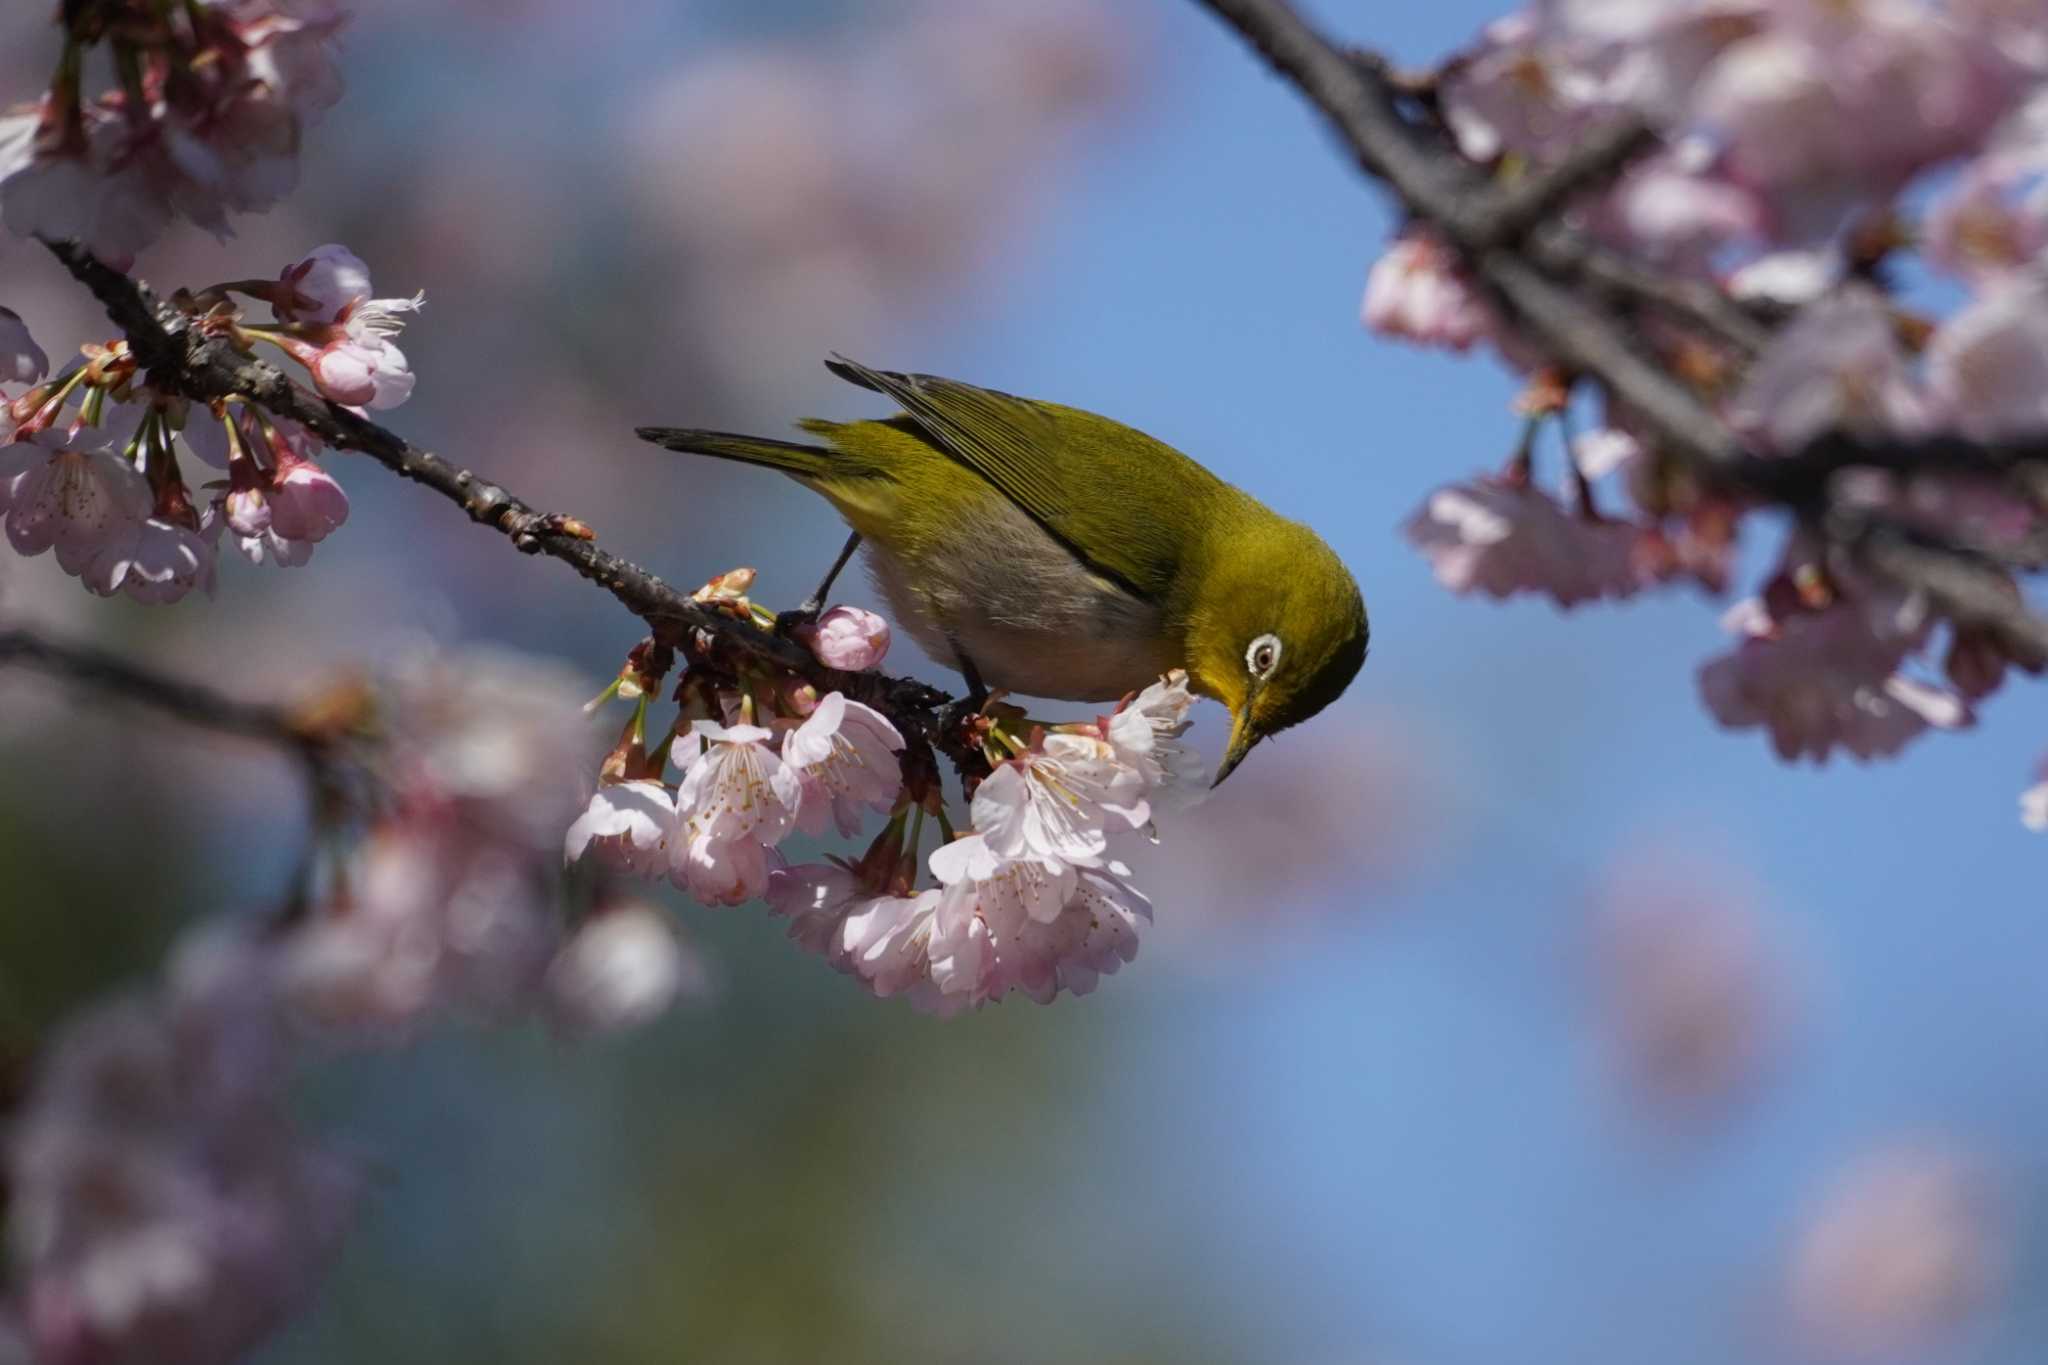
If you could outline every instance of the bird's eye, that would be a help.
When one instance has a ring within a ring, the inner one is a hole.
[[[1245,658],[1248,669],[1253,676],[1262,680],[1270,676],[1279,663],[1282,652],[1282,643],[1276,635],[1268,633],[1258,637],[1248,646]]]

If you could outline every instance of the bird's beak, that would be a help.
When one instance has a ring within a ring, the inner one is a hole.
[[[1249,697],[1244,707],[1236,713],[1228,748],[1212,781],[1212,789],[1222,783],[1239,765],[1262,737],[1252,721],[1252,710]]]

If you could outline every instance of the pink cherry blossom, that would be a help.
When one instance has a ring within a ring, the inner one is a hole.
[[[2012,1246],[1999,1192],[1982,1162],[1945,1137],[1899,1138],[1860,1156],[1839,1171],[1817,1196],[1790,1250],[1785,1289],[1794,1325],[1811,1345],[1840,1357],[1926,1358],[1985,1306],[2006,1276]]]
[[[310,561],[315,548],[310,542],[285,540],[273,529],[268,528],[254,536],[230,535],[236,550],[253,565],[286,568],[302,567]],[[216,506],[203,525],[201,534],[211,538],[216,546],[226,529],[225,519]]]
[[[680,832],[670,848],[670,876],[705,904],[736,905],[764,894],[772,862],[771,850],[793,826],[802,795],[802,776],[786,766],[771,746],[774,733],[756,725],[725,726],[700,719],[676,744],[676,758],[685,770],[677,800]]]
[[[1888,196],[1922,170],[1971,150],[2010,109],[2018,86],[1997,53],[1933,7],[1905,0],[1842,6],[1798,0],[1769,28],[1732,45],[1705,73],[1696,94],[1698,115],[1724,143],[1723,163],[1733,179],[1762,193],[1774,207],[1777,234],[1788,241],[1825,235],[1856,206]]]
[[[111,446],[113,438],[105,429],[74,424],[49,428],[10,446],[0,447],[0,504],[6,507],[8,541],[23,555],[37,555],[54,546],[65,552],[70,571],[104,546],[124,541],[151,509],[152,498],[146,478]]]
[[[1631,1098],[1669,1118],[1698,1118],[1752,1087],[1785,1044],[1792,1010],[1784,977],[1748,893],[1700,857],[1662,851],[1630,857],[1603,878],[1595,930],[1605,1029],[1618,1070]]]
[[[2022,197],[2012,193],[2014,187],[1980,164],[1935,200],[1928,213],[1924,234],[1924,252],[1928,262],[1979,289],[1998,284],[2048,251],[2048,182],[2036,185]]]
[[[829,819],[845,837],[859,832],[863,810],[888,811],[896,802],[901,786],[900,765],[896,755],[904,746],[903,738],[887,718],[871,708],[833,691],[819,701],[810,716],[784,738],[780,757],[801,782],[801,794],[795,822],[806,834],[822,834]]]
[[[1865,286],[1851,286],[1804,309],[1759,358],[1730,406],[1730,418],[1739,428],[1780,453],[1791,453],[1833,429],[1853,434],[1910,433],[1925,426],[1926,400],[1915,383],[1883,297]]]
[[[787,865],[772,868],[764,898],[771,912],[789,921],[788,936],[806,950],[826,956],[842,971],[852,970],[836,953],[843,924],[859,903],[871,895],[853,869],[835,862]]]
[[[81,92],[67,91],[62,108],[51,95],[37,111],[0,122],[0,209],[15,233],[82,241],[103,258],[124,262],[159,235],[175,213],[225,238],[229,213],[266,210],[293,187],[303,128],[340,95],[330,44],[343,19],[334,5],[237,0],[233,3],[191,7],[189,25],[165,29],[168,39],[133,48],[133,85],[70,108]]]
[[[668,917],[658,907],[638,902],[608,905],[591,914],[556,952],[543,981],[548,1017],[558,1030],[572,1037],[618,1034],[645,1026],[663,1015],[699,974],[678,940]]]
[[[1634,169],[1616,185],[1605,206],[1604,219],[1613,234],[1648,257],[1697,272],[1704,270],[1711,258],[1729,242],[1741,240],[1760,232],[1763,216],[1754,193],[1721,177],[1712,167],[1711,156],[1701,143],[1689,142]]]
[[[1529,13],[1515,13],[1488,26],[1477,53],[1451,70],[1441,92],[1446,121],[1464,155],[1484,163],[1510,151],[1541,158],[1556,154],[1582,135],[1607,107],[1601,74],[1591,63],[1589,45],[1571,42]]]
[[[2048,429],[2048,288],[2037,281],[2017,279],[1990,289],[1944,323],[1929,342],[1926,358],[1929,384],[1946,425],[1978,438],[2037,434]]]
[[[599,785],[585,809],[568,828],[564,843],[564,862],[574,863],[591,851],[622,871],[644,875],[659,875],[668,865],[668,844],[677,831],[676,796],[661,782],[643,779]]]
[[[407,316],[424,308],[424,293],[407,298],[372,298],[368,267],[344,247],[329,244],[282,272],[275,308],[281,321],[291,324],[280,343],[309,369],[317,387],[326,397],[345,406],[387,409],[401,405],[412,393],[415,381],[406,357],[393,340],[405,327]]]
[[[310,363],[310,372],[320,393],[343,406],[387,409],[400,405],[410,396],[416,382],[404,353],[382,333],[366,331],[341,336],[318,351]]]
[[[879,667],[890,646],[890,630],[886,621],[876,613],[862,608],[840,605],[832,607],[798,634],[819,661],[830,667],[851,671],[864,671]]]
[[[962,995],[946,1006],[934,981],[932,945],[942,892],[929,889],[911,896],[875,895],[855,900],[847,909],[830,952],[833,961],[855,976],[877,997],[908,996],[915,1006],[942,1013],[957,1011],[971,1003]]]
[[[371,275],[366,264],[345,246],[327,243],[279,273],[283,289],[273,309],[281,320],[336,323],[355,305],[372,297]]]
[[[1764,727],[1781,759],[1823,761],[1838,747],[1863,760],[1890,755],[1930,728],[1957,729],[1973,723],[1970,708],[1960,697],[1897,672],[1909,654],[1923,644],[1931,624],[1924,603],[1915,598],[1883,590],[1866,598],[1841,596],[1830,605],[1775,618],[1760,600],[1750,599],[1730,610],[1723,625],[1743,639],[1733,652],[1709,661],[1698,670],[1702,697],[1718,722],[1728,728]]]
[[[976,791],[971,805],[973,824],[995,856],[1005,859],[1032,859],[1080,865],[1101,861],[1113,831],[1142,829],[1151,818],[1143,774],[1120,759],[1109,741],[1090,735],[1051,733],[1038,746],[998,766]]]
[[[106,597],[120,591],[139,601],[159,605],[177,602],[196,587],[211,595],[215,583],[216,542],[172,516],[152,516],[132,524],[127,533],[104,541],[77,572],[89,590]],[[66,552],[59,546],[60,561]]]
[[[1125,882],[1122,865],[1088,868],[1002,859],[989,848],[982,836],[968,836],[934,851],[930,865],[945,887],[934,912],[926,950],[930,979],[942,999],[976,1007],[1017,991],[1040,1003],[1049,1003],[1061,988],[1086,995],[1100,979],[1136,955],[1138,920],[1150,918],[1150,904]]]
[[[1362,306],[1363,322],[1376,332],[1426,345],[1438,345],[1461,351],[1496,334],[1497,326],[1492,310],[1467,281],[1450,249],[1424,230],[1411,229],[1395,239],[1371,269]]]
[[[160,987],[98,1005],[64,1026],[11,1122],[6,1158],[10,1203],[7,1233],[24,1327],[40,1362],[239,1359],[304,1298],[342,1233],[361,1183],[350,1166],[303,1141],[288,1119],[285,1059],[270,983],[269,951],[249,938],[203,929],[183,942]]]
[[[1644,529],[1630,523],[1575,515],[1519,478],[1483,478],[1434,491],[1404,527],[1408,539],[1430,562],[1439,582],[1458,593],[1480,592],[1499,599],[1526,592],[1544,593],[1566,608],[1588,601],[1631,596],[1654,579],[1656,562]]]
[[[281,539],[315,544],[345,522],[349,509],[348,498],[338,482],[319,465],[280,450],[268,494],[271,527]]]
[[[1205,766],[1199,753],[1180,741],[1192,723],[1190,714],[1195,701],[1185,670],[1175,669],[1133,697],[1111,716],[1103,731],[1118,760],[1137,771],[1154,800],[1168,790],[1198,796]]]

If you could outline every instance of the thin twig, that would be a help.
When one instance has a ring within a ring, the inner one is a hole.
[[[277,369],[202,335],[179,310],[156,299],[145,286],[73,243],[45,243],[69,271],[93,293],[125,336],[153,385],[204,402],[241,397],[299,423],[336,448],[358,451],[457,504],[471,519],[508,537],[520,551],[559,559],[612,594],[666,643],[680,644],[691,631],[703,631],[724,646],[807,677],[823,691],[837,691],[888,714],[901,728],[947,747],[936,719],[951,697],[920,681],[874,673],[849,673],[823,666],[801,644],[698,602],[637,565],[602,548],[579,521],[533,508],[507,489],[410,442],[394,432],[297,385]]]
[[[300,724],[288,709],[235,699],[199,683],[159,673],[93,646],[55,640],[24,627],[0,631],[0,666],[27,667],[170,715],[189,725],[272,744],[308,762],[319,762],[329,742]]]

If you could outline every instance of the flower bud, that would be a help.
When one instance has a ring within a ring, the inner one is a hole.
[[[841,605],[832,607],[812,625],[802,629],[798,636],[820,662],[830,667],[848,671],[865,671],[879,666],[889,649],[891,636],[887,622],[876,613],[857,607]]]

